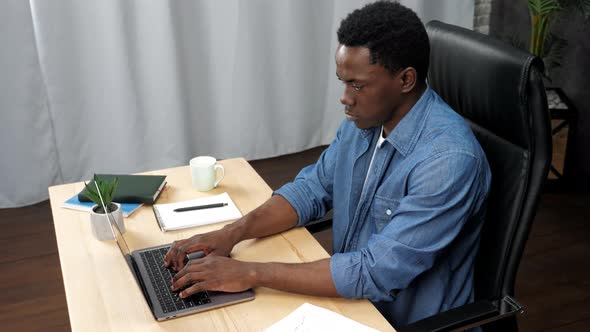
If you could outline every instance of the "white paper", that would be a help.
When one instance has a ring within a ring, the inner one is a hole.
[[[221,222],[240,218],[242,214],[226,192],[218,195],[205,197],[186,201],[164,204],[155,204],[154,207],[158,213],[164,230],[172,230]],[[223,207],[211,208],[181,212],[174,212],[173,210],[178,208],[211,204],[215,203],[226,203],[229,205]]]
[[[266,329],[265,332],[311,332],[316,331],[320,332],[329,331],[372,332],[378,332],[376,330],[336,313],[331,311],[305,302],[304,304],[287,316]]]

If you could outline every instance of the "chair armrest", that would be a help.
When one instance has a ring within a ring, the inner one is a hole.
[[[502,299],[497,301],[483,300],[461,306],[423,319],[408,325],[404,327],[396,328],[397,332],[439,331],[462,330],[474,327],[520,313],[524,312],[523,307],[511,297],[507,296]]]
[[[479,301],[473,303],[467,304],[423,319],[403,327],[395,329],[399,332],[437,331],[447,331],[469,325],[479,321],[484,320],[499,314],[499,312],[494,304],[490,301]]]
[[[315,221],[305,226],[309,232],[313,234],[316,233],[329,229],[332,227],[332,219],[321,219],[316,221]]]

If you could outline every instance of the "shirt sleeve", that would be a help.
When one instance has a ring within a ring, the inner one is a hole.
[[[274,192],[273,195],[281,195],[290,203],[297,213],[298,217],[298,226],[303,226],[309,222],[322,218],[328,211],[332,209],[333,195],[333,185],[335,168],[342,127],[340,127],[334,140],[322,154],[316,163],[302,169],[293,182],[286,184]]]
[[[408,194],[400,201],[399,205],[392,214],[390,222],[380,232],[371,236],[366,247],[356,252],[336,254],[330,259],[331,274],[338,292],[342,296],[348,298],[365,298],[375,301],[392,301],[399,290],[406,289],[416,277],[433,267],[437,259],[458,236],[466,222],[481,209],[487,195],[490,180],[485,168],[487,164],[468,153],[458,152],[449,152],[431,157],[417,165],[410,176],[408,184]]]

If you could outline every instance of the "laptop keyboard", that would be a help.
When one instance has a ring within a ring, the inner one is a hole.
[[[148,271],[151,280],[157,294],[157,298],[161,305],[164,313],[168,313],[197,306],[211,302],[209,295],[206,291],[195,294],[193,296],[183,299],[179,297],[180,290],[174,292],[169,289],[173,278],[176,272],[163,266],[164,257],[170,247],[165,247],[149,251],[139,253]]]

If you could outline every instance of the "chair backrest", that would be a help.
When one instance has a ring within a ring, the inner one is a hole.
[[[516,274],[550,164],[551,152],[550,122],[542,76],[543,64],[539,59],[526,52],[476,32],[432,20],[426,25],[431,47],[430,64],[428,83],[449,105],[469,122],[488,159],[492,174],[492,184],[488,199],[486,219],[482,229],[480,247],[476,261],[475,276],[475,299],[495,300],[507,295],[513,295]]]

